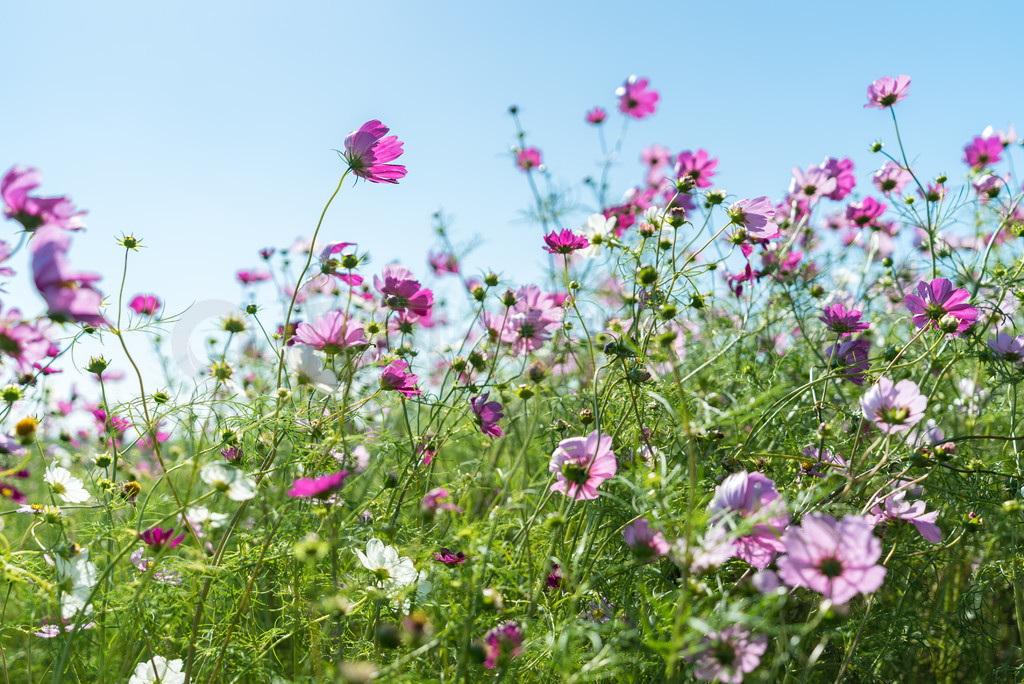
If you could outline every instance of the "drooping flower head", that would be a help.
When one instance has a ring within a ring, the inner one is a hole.
[[[922,500],[909,502],[904,499],[908,493],[905,489],[897,492],[886,498],[883,506],[876,505],[870,510],[874,517],[874,525],[891,524],[901,521],[911,522],[924,539],[932,543],[940,543],[942,538],[941,529],[935,524],[940,512],[936,511],[926,512],[926,502]]]
[[[907,97],[911,80],[908,75],[900,75],[895,78],[888,76],[883,77],[873,82],[867,89],[867,97],[868,101],[864,108],[876,107],[882,109],[889,108]]]
[[[295,498],[310,498],[325,499],[335,492],[341,489],[350,474],[345,469],[316,478],[299,478],[295,480],[291,488],[287,491],[288,496]]]
[[[68,197],[35,197],[28,194],[42,183],[41,173],[37,169],[26,167],[15,166],[7,172],[0,182],[0,196],[5,204],[4,213],[5,217],[18,221],[26,231],[32,231],[45,224],[53,225],[66,230],[80,230],[85,227],[81,217],[86,211],[75,211],[74,205]]]
[[[728,524],[731,515],[753,524],[750,533],[737,539],[732,554],[760,569],[766,567],[784,548],[779,538],[789,521],[789,513],[772,480],[761,473],[741,471],[728,476],[716,489],[715,494],[708,507],[709,523],[712,527]]]
[[[379,385],[383,390],[396,391],[407,397],[419,396],[423,393],[416,387],[418,376],[411,373],[408,364],[402,360],[394,360],[384,368],[379,378]]]
[[[733,223],[744,228],[751,237],[758,239],[770,239],[779,236],[778,227],[773,220],[776,212],[774,204],[768,197],[757,197],[759,198],[741,200],[731,205],[728,210],[728,215]]]
[[[865,418],[875,424],[878,429],[885,433],[904,433],[923,419],[928,399],[921,394],[917,384],[907,378],[895,384],[887,377],[881,377],[861,398],[860,403]]]
[[[489,670],[505,664],[512,658],[521,653],[523,637],[521,631],[516,622],[509,621],[489,630],[484,637],[487,652],[487,656],[483,664]]]
[[[846,380],[858,385],[862,385],[864,381],[864,373],[870,368],[869,355],[871,344],[869,340],[862,338],[841,341],[826,348],[825,353],[826,359],[831,359],[833,369],[841,370]]]
[[[481,396],[471,398],[470,402],[471,408],[476,417],[482,433],[494,437],[501,437],[505,435],[502,429],[496,423],[504,417],[503,408],[500,402],[496,401],[487,401],[490,394],[486,393]]]
[[[720,631],[707,634],[701,642],[702,648],[700,652],[684,659],[694,663],[694,675],[698,680],[738,684],[742,682],[745,674],[757,668],[767,648],[767,637],[762,634],[752,637],[750,631],[739,625],[734,625]]]
[[[375,183],[386,183],[397,184],[398,180],[406,176],[406,166],[386,163],[396,160],[403,152],[403,143],[395,136],[384,137],[390,130],[378,120],[371,120],[347,136],[344,143],[345,151],[341,156],[355,175]]]
[[[955,336],[966,330],[977,320],[978,311],[967,303],[970,293],[965,289],[955,289],[947,278],[938,278],[928,282],[919,282],[917,288],[917,294],[905,295],[904,302],[908,309],[913,315],[912,321],[918,329],[928,325],[938,328]]]
[[[170,549],[179,545],[185,538],[186,534],[183,533],[176,537],[173,536],[174,528],[169,528],[163,529],[159,527],[152,527],[138,534],[140,540],[155,550]]]
[[[54,224],[45,224],[35,231],[32,241],[32,263],[33,277],[36,287],[49,306],[48,315],[57,322],[69,321],[80,322],[96,327],[104,325],[106,321],[99,311],[104,296],[92,285],[102,278],[97,274],[78,272],[73,269],[67,257],[70,241],[68,232]]]
[[[819,513],[811,513],[804,517],[800,527],[791,527],[782,538],[787,553],[778,560],[779,578],[790,587],[805,587],[820,593],[838,605],[844,604],[858,594],[872,593],[882,586],[887,569],[877,563],[881,555],[881,543],[873,536],[871,523],[866,517],[850,515],[837,522],[832,516]]]
[[[612,438],[595,430],[586,437],[573,437],[562,440],[552,455],[549,470],[556,475],[558,481],[551,486],[550,490],[560,492],[576,500],[590,500],[598,498],[597,487],[615,474],[617,467],[615,455],[611,448]]]

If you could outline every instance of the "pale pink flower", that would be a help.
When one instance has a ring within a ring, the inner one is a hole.
[[[926,504],[922,499],[911,502],[906,501],[907,490],[901,490],[887,497],[884,502],[884,508],[878,505],[874,506],[870,512],[874,515],[874,524],[892,524],[898,521],[906,521],[912,523],[920,534],[931,543],[941,543],[942,535],[941,531],[935,523],[939,515],[938,511],[926,512]]]
[[[70,238],[67,231],[53,224],[45,224],[36,230],[31,243],[33,277],[36,287],[48,304],[50,318],[59,322],[68,321],[81,322],[94,327],[103,326],[106,322],[99,310],[104,296],[92,285],[102,278],[97,274],[78,272],[72,268],[67,258],[67,251],[70,245]]]
[[[919,388],[912,380],[906,379],[894,384],[888,377],[882,377],[861,397],[860,402],[864,417],[873,423],[883,433],[904,433],[923,419],[928,399],[921,394]]]
[[[86,211],[75,211],[75,207],[68,197],[34,197],[28,194],[42,183],[41,173],[37,169],[26,167],[15,166],[7,172],[0,182],[0,196],[5,204],[4,215],[8,218],[18,221],[28,231],[34,230],[45,224],[54,225],[67,230],[79,230],[85,227],[81,217]]]
[[[650,560],[668,554],[670,547],[661,531],[651,528],[650,521],[645,518],[640,518],[629,524],[623,530],[624,541],[633,550],[635,555],[642,560]]]
[[[876,188],[887,196],[891,194],[900,195],[905,187],[913,178],[909,171],[903,168],[897,163],[889,160],[885,165],[872,176],[872,180]]]
[[[728,684],[739,684],[744,680],[744,675],[753,671],[759,666],[761,659],[767,648],[767,637],[762,634],[752,637],[750,631],[739,625],[734,625],[717,632],[711,632],[704,637],[701,643],[702,648],[697,654],[688,656],[684,659],[694,664],[694,677],[703,681],[722,682]]]
[[[741,471],[728,476],[716,489],[715,494],[708,508],[710,526],[727,526],[745,519],[751,527],[750,533],[738,538],[734,544],[733,554],[760,569],[768,566],[779,552],[785,550],[779,538],[789,521],[789,515],[773,481],[761,473]]]
[[[810,166],[805,172],[798,167],[792,169],[793,176],[788,193],[792,199],[805,201],[812,207],[818,200],[835,192],[838,186],[836,178],[829,176],[827,171],[818,166]]]
[[[555,474],[558,481],[550,486],[551,491],[560,492],[578,501],[597,499],[597,487],[616,473],[617,465],[615,455],[611,448],[612,438],[595,430],[586,437],[573,437],[562,440],[552,455],[549,467],[549,471]]]
[[[751,237],[758,239],[770,239],[779,236],[778,226],[774,223],[775,207],[773,202],[767,197],[760,197],[752,199],[745,199],[732,204],[728,210],[728,215],[733,223],[744,228]]]
[[[868,104],[864,104],[865,108],[876,107],[881,109],[890,108],[896,103],[907,97],[911,80],[908,75],[899,75],[895,79],[889,76],[883,77],[873,82],[867,89]]]
[[[293,338],[296,343],[308,345],[325,352],[328,356],[336,354],[348,349],[365,347],[368,343],[362,323],[348,318],[343,311],[333,310],[327,312],[309,324],[303,322],[297,325]]]

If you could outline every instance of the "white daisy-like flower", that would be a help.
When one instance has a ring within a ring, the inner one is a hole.
[[[185,675],[182,669],[184,662],[180,659],[168,660],[161,656],[154,656],[152,660],[138,664],[133,675],[129,680],[128,684],[149,684],[158,682],[162,684],[185,684]]]
[[[70,471],[52,462],[47,468],[43,478],[46,483],[50,485],[52,491],[66,503],[84,503],[90,499],[90,495],[84,487],[82,480],[71,475]]]
[[[187,510],[186,515],[190,521],[200,525],[206,523],[212,528],[220,528],[229,518],[228,514],[213,512],[203,506],[194,506]]]
[[[336,394],[342,387],[336,375],[325,367],[326,355],[307,345],[295,345],[287,349],[285,353],[285,362],[290,372],[297,376],[298,384],[306,384],[323,393],[330,395]]]
[[[376,578],[382,582],[384,587],[389,590],[394,590],[410,584],[417,580],[419,575],[415,568],[411,559],[407,557],[399,557],[397,548],[384,544],[381,540],[374,538],[367,542],[365,554],[357,549],[354,551],[363,566],[374,574]]]
[[[204,465],[200,472],[201,478],[220,492],[226,493],[229,498],[235,501],[243,501],[254,498],[256,482],[238,469],[228,467],[218,462]]]
[[[581,229],[582,234],[588,238],[590,245],[576,253],[585,258],[592,258],[600,256],[602,247],[613,235],[617,217],[606,218],[603,214],[592,214],[586,221]]]
[[[62,619],[70,619],[80,612],[87,614],[92,613],[92,606],[87,604],[89,596],[98,579],[98,571],[95,564],[89,561],[89,552],[87,548],[83,548],[69,560],[57,555],[54,560],[58,579],[62,590],[60,597]]]

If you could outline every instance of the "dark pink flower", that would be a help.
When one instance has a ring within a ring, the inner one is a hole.
[[[136,313],[142,315],[153,316],[160,307],[162,302],[154,295],[145,295],[141,294],[135,296],[130,302],[128,306]]]
[[[39,171],[33,168],[14,166],[0,181],[0,194],[5,204],[4,215],[8,218],[18,221],[26,230],[31,231],[45,224],[55,225],[66,230],[79,230],[85,227],[81,217],[86,211],[77,211],[68,197],[33,197],[28,194],[42,183],[42,177]]]
[[[541,154],[539,150],[533,147],[515,150],[516,160],[517,165],[523,172],[530,172],[532,169],[541,165]]]
[[[509,621],[489,630],[484,637],[487,652],[487,656],[483,664],[485,668],[491,669],[505,665],[514,657],[521,653],[523,637],[521,631],[516,622]]]
[[[384,297],[384,304],[394,311],[406,311],[414,316],[425,317],[429,315],[434,302],[432,290],[423,288],[408,269],[394,264],[385,266],[381,277],[374,276],[374,286]]]
[[[406,166],[386,163],[396,160],[403,152],[403,143],[395,136],[384,137],[390,130],[378,120],[371,120],[345,138],[345,152],[340,154],[355,176],[377,183],[386,183],[397,184],[398,180],[406,176]]]
[[[335,355],[347,349],[367,347],[368,342],[365,336],[362,323],[348,319],[343,311],[337,310],[332,310],[317,318],[310,324],[300,323],[296,326],[293,338],[296,343],[308,345],[316,349],[324,351],[327,355]]]
[[[423,393],[415,386],[419,377],[409,372],[407,362],[400,360],[394,360],[384,368],[379,378],[379,384],[382,389],[390,391],[396,391],[407,397],[419,396]]]
[[[489,436],[498,437],[504,436],[504,432],[496,423],[504,417],[502,405],[496,401],[487,402],[489,394],[485,393],[484,395],[472,398],[470,401],[471,408],[476,417],[482,433]]]
[[[446,273],[459,274],[459,264],[455,255],[442,252],[435,253],[431,251],[428,255],[428,262],[432,269],[435,276],[440,276]]]
[[[942,538],[942,532],[935,523],[938,516],[938,511],[933,511],[926,513],[926,504],[922,499],[911,502],[904,501],[908,490],[901,490],[886,498],[884,502],[884,508],[877,505],[872,508],[871,512],[874,516],[874,524],[892,524],[898,521],[906,521],[912,523],[920,534],[931,543],[940,543]]]
[[[587,112],[586,117],[587,124],[596,125],[603,123],[607,117],[607,112],[602,107],[596,106]]]
[[[897,163],[889,160],[883,167],[872,176],[872,180],[876,188],[887,196],[894,192],[898,197],[906,186],[913,178],[909,171],[903,168]]]
[[[711,179],[714,175],[718,162],[718,158],[710,158],[706,150],[700,149],[695,152],[683,151],[678,155],[674,172],[677,178],[689,177],[698,188],[706,188],[712,185]]]
[[[875,107],[882,109],[889,108],[907,97],[911,80],[908,75],[899,75],[895,79],[889,76],[882,77],[867,87],[867,97],[868,101],[864,108]]]
[[[256,268],[251,270],[247,269],[240,270],[235,274],[238,281],[246,285],[269,280],[273,277],[272,276],[269,270]]]
[[[871,324],[861,321],[862,313],[858,310],[847,310],[842,303],[825,307],[823,316],[818,318],[827,326],[829,330],[843,337],[868,329]]]
[[[612,438],[595,430],[586,437],[573,437],[562,440],[552,455],[549,467],[549,471],[555,474],[558,481],[550,487],[551,491],[560,492],[578,501],[597,499],[597,487],[616,473],[617,465],[615,455],[611,448]]]
[[[998,137],[994,136],[988,138],[976,137],[969,144],[965,146],[963,160],[972,170],[979,171],[1000,161],[1003,145]]]
[[[32,239],[32,266],[35,285],[48,304],[50,318],[59,322],[70,321],[81,322],[94,327],[103,326],[106,322],[99,310],[104,296],[91,285],[101,279],[100,275],[74,271],[66,257],[70,244],[70,237],[67,231],[53,224],[46,224],[37,229]]]
[[[315,478],[299,478],[295,480],[292,486],[287,492],[290,497],[297,498],[310,498],[325,499],[342,488],[346,479],[350,474],[346,469]]]
[[[649,519],[641,518],[626,526],[623,531],[624,540],[638,558],[645,561],[669,554],[670,547],[662,532],[651,528]]]
[[[845,379],[857,385],[862,385],[864,381],[864,373],[871,367],[868,359],[871,344],[869,340],[860,338],[851,340],[846,340],[830,346],[825,350],[826,359],[831,359],[833,369],[841,370]]]
[[[733,223],[744,228],[751,237],[758,239],[770,239],[779,236],[778,226],[774,223],[775,207],[772,201],[767,197],[760,197],[752,199],[745,199],[732,204],[728,210],[728,215]]]
[[[564,574],[562,568],[557,563],[553,563],[551,569],[546,578],[546,588],[550,590],[556,590],[561,589],[564,578]]]
[[[750,533],[737,538],[732,553],[760,570],[768,566],[778,553],[785,549],[779,538],[789,521],[789,514],[772,480],[760,473],[742,471],[728,476],[716,489],[714,497],[708,507],[709,525],[713,527],[734,524],[744,521],[751,526]]]
[[[543,237],[546,244],[545,251],[554,254],[560,254],[567,255],[590,246],[589,239],[585,236],[576,234],[569,229],[564,229],[560,232],[553,231]]]
[[[858,594],[873,593],[882,586],[886,573],[886,567],[876,564],[881,555],[881,543],[872,535],[872,523],[865,517],[850,515],[837,522],[832,516],[819,513],[810,513],[804,517],[799,527],[789,529],[782,538],[787,553],[778,560],[779,578],[790,587],[806,587],[821,594],[838,605],[844,604]]]
[[[616,90],[616,95],[619,99],[619,109],[621,113],[636,119],[642,119],[655,113],[656,105],[660,97],[657,91],[648,89],[649,81],[645,78],[638,78],[634,76],[630,76],[625,83]]]
[[[8,499],[16,503],[22,503],[28,499],[17,487],[6,482],[0,481],[0,497]]]
[[[860,228],[868,226],[875,226],[877,221],[885,211],[887,207],[884,203],[880,203],[870,197],[868,197],[859,202],[853,202],[848,205],[845,216],[850,223]]]
[[[767,648],[767,637],[763,634],[752,637],[750,631],[741,626],[735,625],[716,632],[712,632],[706,635],[701,642],[702,648],[699,653],[685,657],[686,660],[694,663],[694,677],[703,681],[722,682],[728,684],[740,684],[746,674],[757,668]]]
[[[836,189],[826,196],[830,199],[840,201],[844,199],[852,190],[855,186],[856,182],[853,171],[854,167],[854,163],[850,158],[839,159],[828,157],[824,161],[821,166],[828,176],[836,180]]]
[[[978,319],[978,311],[967,303],[971,293],[964,289],[954,289],[950,281],[944,278],[938,278],[928,282],[920,282],[917,287],[917,294],[906,295],[904,301],[907,308],[913,315],[912,320],[917,329],[930,325],[956,336],[968,329]]]
[[[186,534],[183,533],[176,537],[173,537],[174,528],[162,529],[158,527],[153,527],[138,534],[139,539],[152,548],[158,551],[167,548],[169,549],[178,546],[185,538]]]
[[[440,562],[449,566],[456,566],[465,563],[467,559],[463,552],[455,552],[443,547],[438,550],[440,551],[433,555],[435,561]]]

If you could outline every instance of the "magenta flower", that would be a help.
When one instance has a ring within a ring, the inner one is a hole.
[[[625,542],[639,559],[646,561],[669,554],[670,547],[662,532],[651,528],[649,519],[641,518],[624,527],[623,533]]]
[[[563,312],[562,301],[555,295],[543,291],[534,285],[528,285],[521,288],[516,293],[509,292],[516,302],[505,314],[484,313],[483,323],[493,337],[511,345],[513,356],[537,350],[551,337],[561,324]]]
[[[523,637],[521,631],[516,622],[511,621],[502,624],[488,631],[484,638],[487,652],[487,656],[483,664],[485,668],[491,669],[505,665],[514,657],[521,653]]]
[[[374,276],[374,286],[384,297],[384,303],[391,309],[397,311],[405,311],[415,317],[425,317],[429,316],[434,302],[432,290],[422,287],[409,270],[396,264],[390,264],[384,267],[381,277]]]
[[[685,657],[687,661],[695,663],[694,677],[703,681],[721,682],[729,684],[740,684],[746,674],[757,668],[767,648],[767,637],[762,634],[752,638],[750,631],[739,625],[734,625],[720,631],[707,634],[701,642],[702,648],[699,653]]]
[[[921,394],[917,385],[911,379],[903,380],[895,384],[888,378],[882,376],[861,398],[860,403],[864,417],[876,425],[878,429],[885,433],[904,433],[922,420],[927,403],[927,398]]]
[[[532,147],[528,148],[515,150],[517,166],[524,172],[530,172],[532,169],[541,165],[541,153],[537,148]]]
[[[185,538],[186,534],[183,533],[176,537],[173,537],[174,528],[162,529],[158,527],[153,527],[138,534],[138,538],[157,552],[165,548],[170,549],[179,545]]]
[[[1003,145],[997,136],[985,137],[975,137],[969,144],[965,146],[963,160],[972,170],[979,171],[990,165],[1000,162]]]
[[[638,78],[634,76],[630,76],[625,83],[616,90],[616,95],[619,99],[619,109],[621,113],[636,119],[642,119],[655,113],[656,105],[660,97],[658,92],[648,89],[649,81],[645,78]]]
[[[617,465],[615,455],[611,448],[612,438],[595,430],[586,437],[573,437],[562,440],[552,455],[549,467],[549,471],[555,474],[558,481],[551,486],[550,490],[562,493],[578,501],[597,499],[597,487],[616,473]]]
[[[296,343],[308,345],[316,349],[324,351],[326,355],[334,355],[348,349],[365,347],[369,343],[365,337],[363,326],[361,322],[349,320],[343,311],[333,310],[327,312],[309,324],[303,322],[297,325],[293,338]]]
[[[829,177],[835,179],[836,183],[836,189],[826,196],[830,199],[840,201],[850,194],[856,183],[855,177],[853,172],[854,166],[854,162],[850,158],[838,159],[829,157],[820,165]]]
[[[604,122],[607,117],[607,112],[602,107],[596,106],[587,112],[586,117],[587,124],[598,125]]]
[[[694,153],[688,150],[680,153],[676,159],[675,174],[677,178],[689,177],[697,187],[706,188],[712,185],[711,179],[714,175],[718,162],[718,158],[710,158],[706,150],[700,149]]]
[[[881,543],[873,536],[871,521],[865,517],[849,515],[838,522],[831,516],[819,513],[809,513],[798,527],[790,528],[782,538],[787,553],[778,560],[779,578],[790,587],[805,587],[820,593],[838,605],[844,604],[858,594],[872,593],[882,586],[887,569],[877,563],[881,555]]]
[[[386,163],[397,159],[403,152],[403,143],[395,136],[384,137],[390,130],[378,120],[371,120],[347,136],[344,143],[345,152],[340,155],[355,175],[375,183],[386,183],[397,184],[398,180],[406,176],[406,166]]]
[[[751,237],[758,239],[770,239],[779,236],[778,226],[774,222],[774,217],[776,212],[774,204],[768,197],[757,197],[759,198],[741,200],[731,205],[728,210],[728,215],[733,223],[744,228]]]
[[[823,316],[819,317],[829,330],[843,337],[868,329],[871,324],[861,321],[862,313],[858,310],[847,310],[842,303],[825,307]]]
[[[470,402],[471,408],[476,417],[482,433],[494,437],[501,437],[505,435],[502,429],[496,423],[504,417],[502,405],[496,401],[487,402],[489,394],[485,393],[484,395],[471,398]]]
[[[0,481],[0,497],[8,499],[16,503],[24,503],[27,499],[26,495],[12,484],[6,482]]]
[[[421,510],[425,513],[432,515],[439,510],[455,512],[463,512],[462,508],[453,502],[449,501],[450,493],[445,487],[439,487],[429,491],[423,498],[420,504]]]
[[[760,569],[766,568],[784,547],[779,538],[789,521],[789,513],[772,480],[760,473],[742,471],[728,476],[716,489],[715,494],[708,507],[709,525],[713,527],[730,524],[730,516],[746,519],[753,526],[750,533],[736,540],[732,554]]]
[[[889,161],[871,177],[876,188],[881,192],[888,196],[892,193],[900,195],[905,187],[913,178],[909,171],[908,171],[895,162]]]
[[[430,252],[428,255],[428,262],[435,276],[440,276],[446,273],[459,274],[459,264],[455,255],[442,252]]]
[[[269,270],[256,268],[258,269],[244,269],[236,272],[236,278],[241,283],[247,285],[270,280],[273,277]]]
[[[415,386],[419,378],[408,370],[408,364],[401,360],[394,360],[384,368],[379,378],[379,384],[382,389],[390,391],[396,391],[407,397],[419,396],[423,393]]]
[[[71,266],[66,256],[71,242],[68,232],[54,224],[45,224],[36,230],[31,243],[33,277],[36,287],[47,303],[50,318],[59,322],[70,321],[81,322],[94,327],[103,326],[106,322],[99,310],[104,296],[91,285],[102,278],[96,274],[77,272]]]
[[[954,289],[949,280],[944,278],[937,278],[928,283],[921,281],[917,287],[917,294],[905,295],[904,302],[908,309],[913,315],[912,321],[918,329],[930,324],[954,336],[966,330],[977,320],[978,311],[965,302],[971,295],[966,289]]]
[[[554,563],[546,578],[546,588],[552,590],[561,589],[564,578],[564,573],[561,567],[556,563]]]
[[[887,207],[884,203],[880,203],[870,197],[868,197],[859,202],[853,202],[847,207],[845,216],[850,223],[860,228],[868,226],[875,226],[877,221],[885,211]]]
[[[864,373],[870,368],[869,355],[871,344],[869,340],[858,338],[859,339],[846,340],[829,346],[825,351],[826,358],[832,359],[832,368],[842,369],[844,378],[857,385],[862,385],[864,381]]]
[[[0,319],[0,352],[15,360],[22,372],[29,372],[35,364],[50,355],[50,342],[39,328],[28,323],[23,320],[19,309],[9,309]]]
[[[342,470],[316,478],[299,478],[295,480],[292,486],[287,492],[290,497],[297,498],[310,498],[325,499],[335,492],[341,489],[346,479],[350,474],[347,470]]]
[[[162,302],[154,295],[145,295],[141,294],[135,296],[130,302],[128,306],[137,314],[142,315],[153,316],[160,307]]]
[[[1020,365],[1024,359],[1024,336],[1019,335],[1010,337],[1009,333],[1003,332],[998,334],[995,338],[987,341],[987,344],[995,356],[1003,361],[1014,363]]]
[[[905,501],[907,490],[901,490],[886,498],[884,502],[884,508],[877,505],[872,508],[871,512],[874,516],[874,524],[877,525],[881,523],[892,524],[898,521],[906,521],[912,523],[920,534],[931,543],[940,543],[942,538],[941,530],[935,523],[938,516],[938,511],[925,512],[927,504],[922,500],[917,500],[912,503]]]
[[[434,560],[449,566],[456,566],[465,563],[467,559],[463,552],[455,552],[443,547],[439,549],[439,552],[433,554]]]
[[[882,109],[891,107],[896,103],[906,98],[908,94],[911,78],[906,75],[899,75],[895,79],[889,76],[883,77],[873,82],[867,89],[868,104],[864,104],[865,108],[876,107]]]
[[[805,201],[812,207],[818,200],[835,192],[838,187],[837,179],[828,175],[827,171],[818,166],[810,166],[805,172],[798,167],[792,169],[793,176],[789,190],[790,198]]]
[[[85,227],[81,217],[86,211],[77,211],[68,197],[33,197],[28,194],[42,183],[41,173],[34,168],[15,166],[7,172],[0,182],[0,196],[5,204],[4,215],[21,223],[25,230],[32,231],[45,224],[54,225],[67,230],[79,230]]]
[[[560,254],[567,255],[590,246],[590,241],[586,236],[575,234],[569,229],[564,229],[560,232],[553,231],[543,237],[546,244],[545,251],[554,254]]]

